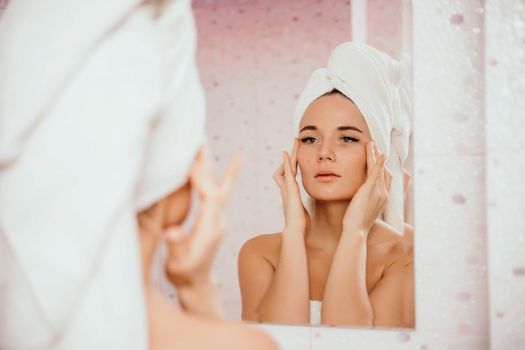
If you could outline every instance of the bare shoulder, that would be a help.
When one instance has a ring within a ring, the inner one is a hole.
[[[277,345],[271,337],[262,331],[250,326],[231,321],[219,320],[209,320],[200,318],[178,311],[171,317],[170,332],[166,334],[161,343],[153,344],[152,349],[159,350],[179,348],[186,349],[204,349],[231,350],[242,349],[271,350],[278,349]],[[205,337],[201,336],[206,333]]]
[[[281,243],[281,233],[273,233],[269,234],[264,234],[258,235],[246,241],[243,245],[240,251],[239,255],[239,259],[256,256],[265,258],[274,266],[279,254]]]
[[[413,262],[413,230],[410,225],[406,224],[402,233],[398,231],[391,226],[381,221],[377,221],[374,227],[374,236],[369,245],[373,250],[381,254],[387,262],[387,267],[409,267]]]

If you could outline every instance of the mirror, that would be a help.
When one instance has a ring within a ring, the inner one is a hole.
[[[231,228],[218,256],[215,272],[219,285],[224,313],[231,319],[270,323],[415,328],[414,309],[412,242],[412,196],[410,180],[404,190],[403,233],[375,220],[363,244],[354,239],[361,231],[353,226],[344,231],[342,220],[352,197],[367,178],[367,161],[366,140],[372,140],[371,132],[355,97],[333,92],[308,103],[299,127],[307,129],[299,134],[294,121],[295,110],[313,70],[325,66],[333,49],[344,42],[361,40],[396,59],[401,59],[401,53],[410,54],[410,7],[407,1],[325,1],[303,0],[271,1],[212,1],[200,0],[193,3],[198,35],[197,59],[207,100],[207,132],[218,170],[222,171],[226,160],[240,151],[244,156],[244,164],[228,207]],[[272,177],[283,160],[282,150],[291,153],[293,141],[298,137],[298,182],[304,205],[308,208],[309,225],[300,239],[287,231],[290,242],[283,242],[285,224],[290,227],[300,221],[301,212],[285,223],[281,191]],[[412,169],[410,146],[404,163],[396,175],[398,184],[409,179]],[[345,120],[324,118],[330,111],[344,114]],[[330,188],[338,195],[323,197],[318,188]],[[360,130],[336,130],[341,126],[354,126]],[[309,165],[319,156],[323,159],[313,167]],[[320,220],[324,218],[336,218],[336,223]],[[359,154],[359,159],[349,156]],[[324,171],[334,174],[318,174]]]

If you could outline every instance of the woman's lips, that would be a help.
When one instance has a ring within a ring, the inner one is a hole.
[[[323,173],[325,172],[321,172],[317,174],[316,173],[315,177],[317,180],[322,181],[330,181],[336,178],[340,177],[340,176],[334,173],[329,172]]]

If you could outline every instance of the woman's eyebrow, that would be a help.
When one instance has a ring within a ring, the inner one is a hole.
[[[362,133],[364,132],[360,129],[354,126],[340,126],[336,129],[342,131],[348,130],[352,130]],[[300,130],[300,132],[307,130],[311,130],[315,131],[318,130],[316,126],[312,125],[307,125]]]
[[[299,131],[301,132],[307,130],[311,130],[316,131],[317,129],[317,127],[313,125],[308,125],[304,127]]]
[[[361,133],[362,133],[362,129],[361,131],[359,128],[352,126],[339,126],[337,129],[342,131],[347,130],[352,130],[357,131]]]

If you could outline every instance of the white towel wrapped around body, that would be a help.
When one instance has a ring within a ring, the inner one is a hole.
[[[198,149],[204,141],[204,99],[195,64],[195,30],[189,0],[165,1],[160,17],[153,16],[152,3],[134,0],[88,1],[55,0],[41,1],[13,1],[0,20],[0,184],[0,349],[50,348],[57,349],[147,349],[147,330],[136,214],[175,190],[187,181],[188,170]]]
[[[314,71],[310,77],[304,90],[300,96],[295,110],[294,119],[295,130],[298,131],[301,120],[308,106],[318,98],[335,89],[342,93],[354,102],[362,114],[368,126],[373,140],[388,158],[386,164],[393,175],[393,179],[388,202],[383,214],[384,220],[398,231],[403,233],[404,227],[403,164],[408,157],[410,128],[409,116],[411,112],[411,90],[408,72],[408,62],[402,63],[391,58],[386,54],[368,45],[359,43],[346,42],[337,46],[331,53],[326,68],[320,68]]]

